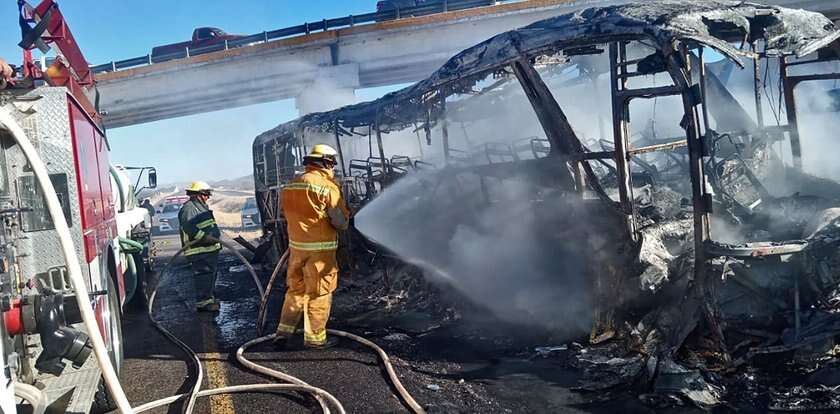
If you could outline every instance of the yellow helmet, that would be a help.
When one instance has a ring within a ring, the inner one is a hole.
[[[186,188],[186,193],[204,193],[208,194],[213,191],[212,187],[205,181],[194,181],[190,186]]]
[[[313,159],[326,159],[333,162],[336,162],[337,151],[329,145],[323,144],[316,144],[311,151],[306,157]]]

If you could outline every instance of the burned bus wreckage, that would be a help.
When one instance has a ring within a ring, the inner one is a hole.
[[[279,188],[299,170],[302,157],[315,142],[337,145],[342,159],[337,174],[357,215],[356,226],[367,238],[487,307],[501,318],[564,332],[571,341],[584,328],[590,342],[572,363],[584,372],[583,389],[603,389],[628,383],[645,384],[661,395],[680,395],[705,408],[726,400],[726,379],[769,355],[779,367],[793,360],[809,373],[837,366],[835,340],[840,332],[840,189],[834,143],[827,143],[838,124],[836,95],[840,69],[840,30],[821,14],[737,1],[651,1],[585,10],[544,20],[494,37],[458,54],[425,80],[371,102],[304,116],[259,135],[254,143],[255,181],[264,227],[281,246],[283,230],[277,199]],[[840,409],[838,398],[812,396],[840,384],[837,374],[831,381],[766,391],[766,406],[779,410],[808,408]]]

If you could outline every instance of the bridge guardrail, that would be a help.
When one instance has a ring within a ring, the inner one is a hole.
[[[262,43],[266,43],[293,36],[309,34],[313,32],[319,32],[409,17],[427,15],[450,11],[462,10],[495,4],[520,2],[524,0],[444,0],[438,3],[405,8],[396,7],[395,9],[336,18],[322,20],[255,34],[236,39],[205,46],[192,48],[188,46],[182,51],[158,55],[148,55],[92,66],[91,70],[95,73],[111,72],[173,60]]]

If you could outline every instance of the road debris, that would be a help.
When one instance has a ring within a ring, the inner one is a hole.
[[[412,339],[409,335],[401,333],[393,333],[387,335],[383,337],[384,340],[389,341],[406,341]]]
[[[537,355],[544,358],[548,357],[557,352],[567,351],[569,346],[563,345],[558,346],[537,347],[533,350],[537,353]]]

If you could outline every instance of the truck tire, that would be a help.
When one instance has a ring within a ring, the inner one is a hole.
[[[109,314],[111,315],[111,322],[107,325],[110,330],[109,337],[113,338],[110,345],[109,354],[111,361],[118,373],[123,357],[123,341],[121,321],[121,315],[118,292],[113,277],[107,277],[108,299]],[[116,403],[105,386],[104,379],[100,378],[96,393],[90,410],[91,414],[97,414],[106,413],[115,410],[117,407]]]
[[[104,414],[115,410],[118,408],[116,403],[108,391],[103,379],[100,379],[90,410],[90,414]]]
[[[146,264],[145,264],[141,253],[134,253],[130,255],[135,264],[136,278],[135,276],[136,284],[133,295],[125,306],[127,312],[134,313],[140,313],[145,311],[147,302],[146,293]]]
[[[110,314],[112,318],[112,323],[108,325],[111,328],[110,337],[117,341],[112,341],[112,349],[109,349],[109,354],[112,362],[119,374],[119,368],[122,363],[124,354],[123,345],[123,339],[121,309],[119,299],[119,295],[116,284],[112,277],[108,277],[108,299]]]

